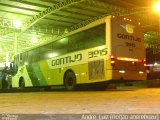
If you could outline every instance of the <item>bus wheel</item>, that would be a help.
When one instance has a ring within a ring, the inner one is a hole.
[[[25,81],[23,77],[21,77],[19,81],[19,88],[25,88]]]
[[[76,77],[74,73],[70,71],[66,74],[64,81],[65,88],[70,91],[77,89],[76,88]]]

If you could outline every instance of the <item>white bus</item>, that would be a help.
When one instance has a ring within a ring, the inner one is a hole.
[[[73,90],[80,84],[94,84],[99,89],[103,89],[106,87],[106,83],[113,80],[117,81],[121,81],[146,80],[146,73],[145,52],[144,41],[140,23],[131,19],[120,17],[112,16],[108,16],[101,19],[95,21],[83,27],[62,36],[56,39],[49,43],[31,49],[18,54],[14,58],[15,70],[15,74],[12,79],[12,87],[32,87],[43,86],[64,85],[67,90]]]

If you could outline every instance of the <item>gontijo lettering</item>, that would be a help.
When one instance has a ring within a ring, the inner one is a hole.
[[[126,39],[134,41],[141,42],[141,38],[133,36],[134,35],[128,35],[119,33],[118,32],[117,37],[121,39]]]
[[[78,61],[81,61],[82,59],[82,54],[80,53],[81,54],[77,54],[73,56],[69,56],[57,59],[53,60],[52,61],[52,66],[60,65],[64,64],[71,63]]]

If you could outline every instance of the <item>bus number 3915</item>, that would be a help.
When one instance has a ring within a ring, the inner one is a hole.
[[[104,49],[92,51],[88,52],[88,58],[92,58],[102,56],[107,54],[107,48],[104,48]]]

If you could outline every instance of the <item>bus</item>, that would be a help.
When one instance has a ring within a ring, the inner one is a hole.
[[[141,25],[138,21],[123,17],[115,16],[107,16],[97,20],[83,27],[58,37],[51,42],[38,46],[15,55],[14,60],[14,75],[12,79],[12,87],[18,87],[22,88],[26,87],[30,87],[62,85],[68,90],[75,90],[78,85],[85,84],[94,84],[95,88],[101,89],[105,89],[109,81],[131,81],[146,80],[146,60],[144,42]]]

